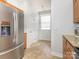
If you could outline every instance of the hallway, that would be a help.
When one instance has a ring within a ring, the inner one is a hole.
[[[53,57],[51,54],[51,42],[42,40],[41,40],[37,42],[32,44],[31,46],[32,47],[25,50],[25,55],[23,59],[60,59],[62,58]]]

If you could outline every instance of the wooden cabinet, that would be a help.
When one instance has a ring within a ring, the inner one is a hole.
[[[25,50],[27,47],[26,44],[27,46],[26,42],[26,37],[27,39],[26,35],[27,37],[27,33],[24,33],[24,46]]]
[[[64,56],[63,54],[64,58],[65,59],[73,59],[73,48],[71,44],[70,45],[69,41],[67,41],[64,37],[63,49]]]
[[[73,4],[74,8],[73,6],[74,10],[74,21],[75,23],[79,23],[79,0],[73,0]]]

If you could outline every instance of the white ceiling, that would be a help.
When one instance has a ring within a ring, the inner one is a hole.
[[[15,0],[22,3],[23,2],[28,2],[29,4],[32,8],[33,9],[36,11],[46,10],[50,9],[51,4],[51,0]]]
[[[34,12],[38,11],[37,12],[45,10],[49,10],[51,5],[49,4],[51,4],[51,0],[6,0],[18,7],[24,10],[30,9],[31,10],[36,11]]]
[[[51,4],[50,6],[51,2],[51,0],[31,0],[31,3],[34,9],[38,11],[46,10],[50,9]]]

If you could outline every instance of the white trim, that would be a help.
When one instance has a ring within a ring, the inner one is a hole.
[[[36,40],[34,40],[30,43],[29,41],[29,44],[27,40],[27,48],[30,48],[33,43],[37,42],[39,41],[35,39]]]
[[[57,56],[63,58],[63,57],[62,53],[56,52],[55,52],[50,53],[54,56]]]

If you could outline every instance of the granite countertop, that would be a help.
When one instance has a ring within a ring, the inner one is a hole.
[[[71,35],[64,35],[64,38],[70,42],[73,47],[79,47],[79,36]]]

